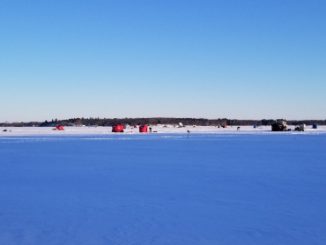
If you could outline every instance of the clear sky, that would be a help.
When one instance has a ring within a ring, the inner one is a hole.
[[[271,118],[304,119],[326,119],[326,1],[321,0],[47,0],[0,0],[0,121],[23,121],[78,117],[154,117],[158,116],[254,119]]]

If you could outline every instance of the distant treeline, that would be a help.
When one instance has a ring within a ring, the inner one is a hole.
[[[154,125],[161,124],[165,125],[166,124],[175,125],[181,123],[184,125],[213,126],[222,126],[226,125],[231,126],[235,125],[244,126],[248,126],[253,125],[262,126],[260,125],[267,126],[273,124],[276,120],[272,119],[254,120],[249,120],[229,119],[225,118],[219,119],[189,118],[119,118],[121,119],[115,118],[111,119],[103,118],[71,118],[73,119],[60,120],[54,119],[49,121],[39,122],[26,122],[4,123],[0,123],[0,126],[5,127],[13,126],[14,127],[25,127],[29,126],[42,127],[50,127],[58,125],[69,126],[112,126],[119,123],[123,124],[127,124],[133,126],[137,125],[146,124]],[[314,124],[321,125],[326,125],[326,120],[290,120],[286,122],[290,125],[298,125],[303,124],[310,125]]]

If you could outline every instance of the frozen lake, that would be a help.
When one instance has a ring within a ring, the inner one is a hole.
[[[182,134],[152,135],[42,136],[13,136],[0,138],[0,244],[9,245],[50,245],[54,244],[81,245],[220,245],[322,245],[326,244],[326,134],[273,134],[238,135],[198,134],[189,136]]]

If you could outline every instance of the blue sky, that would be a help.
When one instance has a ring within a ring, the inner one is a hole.
[[[0,0],[0,121],[23,121],[78,117],[153,117],[157,116],[260,119],[264,118],[313,119],[326,119],[326,1],[318,0],[121,0],[19,0]]]

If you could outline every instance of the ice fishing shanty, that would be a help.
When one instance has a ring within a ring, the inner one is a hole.
[[[64,126],[62,125],[57,125],[55,128],[55,130],[63,131],[64,130]]]
[[[144,124],[146,125],[140,125],[139,128],[139,132],[142,133],[148,133],[148,125]]]
[[[117,124],[112,127],[112,132],[117,133],[123,133],[124,131],[124,126],[121,124]]]
[[[284,120],[277,120],[276,122],[271,125],[272,131],[287,131],[287,122]]]

